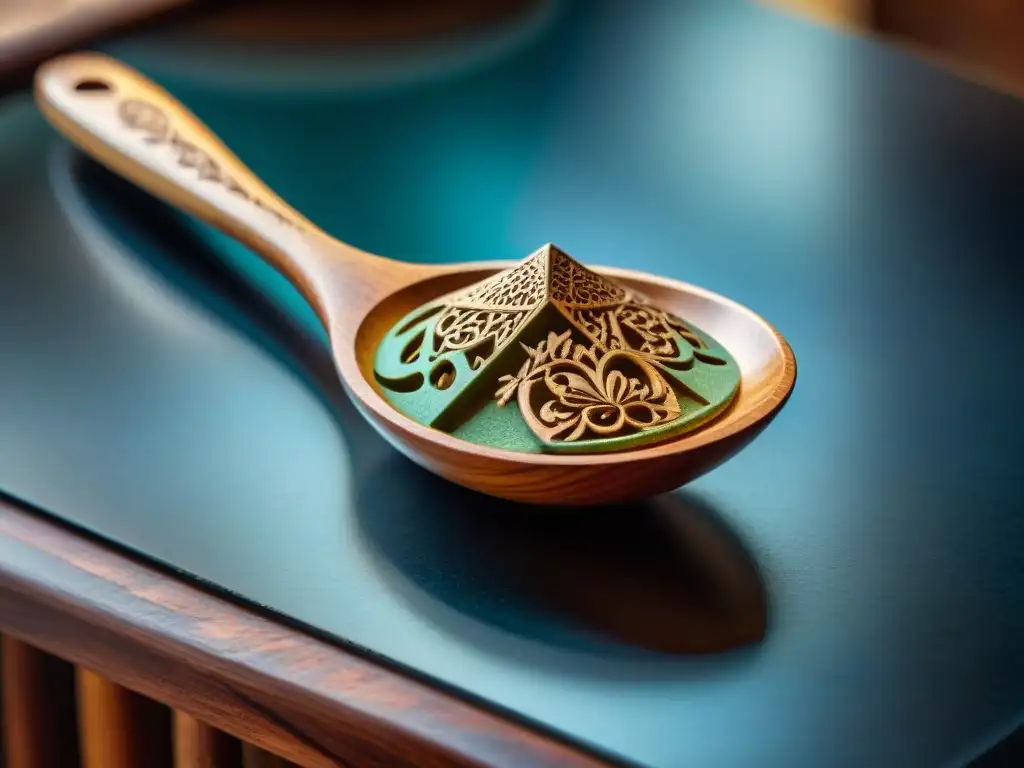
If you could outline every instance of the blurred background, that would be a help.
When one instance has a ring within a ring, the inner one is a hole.
[[[180,31],[203,37],[213,36],[259,44],[274,40],[306,43],[388,41],[446,34],[505,20],[541,3],[536,0],[491,0],[482,4],[465,0],[387,0],[380,2],[317,0],[5,0],[0,5],[0,76],[17,69],[23,77],[37,58],[75,40],[148,23],[165,27],[169,20],[181,21]],[[749,0],[849,30],[883,37],[888,43],[908,49],[995,87],[1019,93],[1024,87],[1024,47],[1019,44],[1024,28],[1024,4],[1014,0]]]
[[[1024,89],[1024,47],[1020,43],[1024,30],[1024,4],[1016,0],[763,0],[768,4],[828,23],[883,36],[888,42],[908,49],[995,87],[1019,93]]]

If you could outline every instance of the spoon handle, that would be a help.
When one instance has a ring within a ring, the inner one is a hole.
[[[315,286],[328,267],[324,241],[332,239],[267,188],[209,129],[170,94],[134,70],[103,54],[75,53],[42,64],[35,76],[35,101],[44,115],[63,135],[100,162],[147,191],[214,226],[254,250],[296,284],[310,298],[320,293]]]

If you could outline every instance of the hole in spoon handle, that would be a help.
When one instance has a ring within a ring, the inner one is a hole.
[[[74,87],[77,92],[84,93],[109,94],[113,89],[111,84],[103,80],[96,79],[82,78],[76,82]]]
[[[314,281],[322,258],[313,244],[318,228],[274,194],[216,136],[170,94],[129,67],[101,54],[83,53],[56,58],[38,69],[35,80],[36,102],[45,116],[63,135],[99,161],[147,191],[200,218],[253,249],[301,287]]]

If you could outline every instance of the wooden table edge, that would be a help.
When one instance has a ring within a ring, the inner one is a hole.
[[[6,633],[253,744],[309,767],[410,764],[421,766],[608,766],[607,761],[344,648],[310,636],[199,588],[133,556],[77,532],[10,498],[0,496],[0,633]]]

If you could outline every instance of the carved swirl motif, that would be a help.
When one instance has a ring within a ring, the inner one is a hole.
[[[546,287],[546,258],[541,251],[512,269],[450,298],[446,307],[434,328],[434,359],[448,352],[473,349],[471,368],[478,369],[499,349],[509,341],[529,315],[531,310],[543,300]]]
[[[578,309],[573,311],[573,320],[594,341],[609,350],[633,350],[644,356],[661,361],[669,361],[688,357],[695,351],[700,351],[699,357],[706,362],[725,363],[707,352],[707,345],[681,320],[666,312],[646,304],[642,298],[632,295],[627,302],[614,307],[602,309]],[[676,334],[687,342],[692,350],[679,347]]]
[[[452,302],[460,305],[487,308],[507,308],[526,309],[537,305],[544,297],[546,285],[546,266],[543,252],[534,255],[513,269],[487,281],[454,298]]]
[[[554,301],[574,307],[599,306],[617,303],[625,300],[627,295],[624,289],[579,264],[556,249],[552,249],[551,274],[551,289],[550,298]]]
[[[499,405],[504,405],[515,395],[521,412],[533,432],[544,441],[569,443],[581,440],[633,434],[675,420],[681,412],[674,390],[651,364],[623,350],[605,351],[597,347],[586,348],[579,344],[573,345],[570,330],[560,335],[552,333],[534,348],[522,346],[529,356],[516,376],[504,376],[499,380],[503,385],[497,394]]]
[[[488,360],[495,350],[501,347],[510,339],[529,313],[523,312],[505,312],[493,310],[453,307],[445,310],[435,326],[435,335],[437,339],[432,357],[437,357],[451,351],[470,349],[479,345],[479,354],[471,361],[471,367],[477,369]]]
[[[177,155],[179,165],[188,169],[195,169],[199,178],[204,181],[210,181],[221,185],[231,192],[273,215],[282,224],[301,230],[301,226],[275,208],[248,191],[235,179],[221,168],[220,164],[205,152],[181,136],[172,126],[166,113],[154,104],[137,98],[123,100],[118,107],[119,116],[127,127],[146,133],[144,141],[152,145],[168,144]]]

